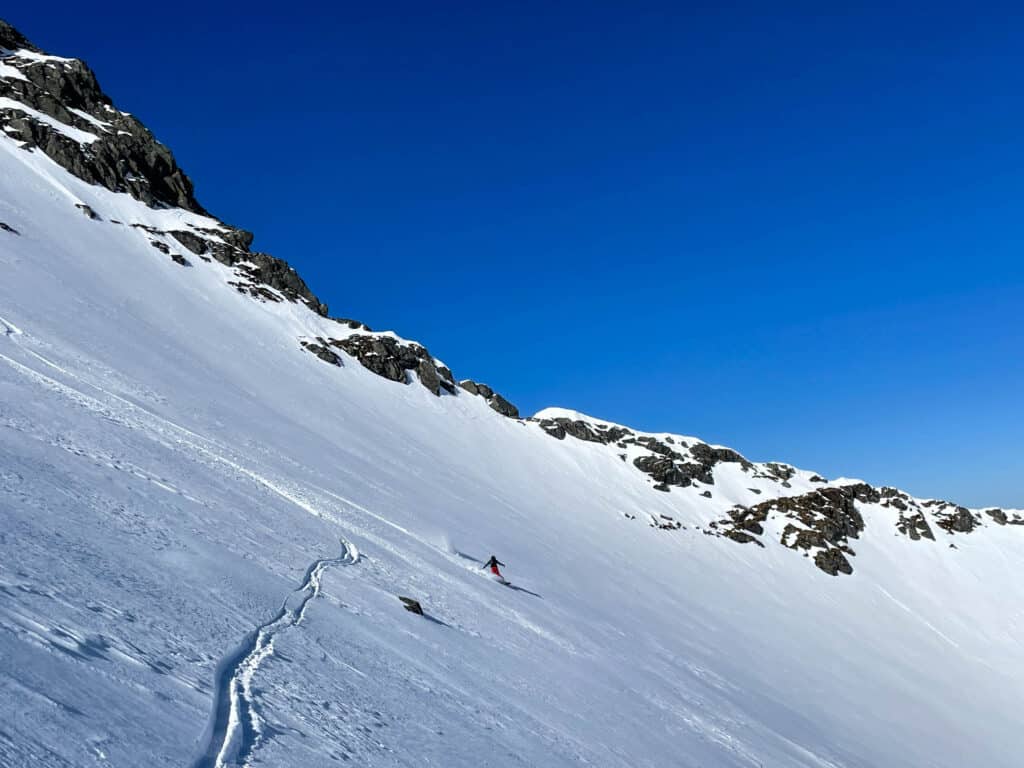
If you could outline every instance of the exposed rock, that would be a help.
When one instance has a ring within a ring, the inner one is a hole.
[[[919,512],[908,517],[901,514],[897,524],[897,530],[901,533],[908,536],[913,540],[919,540],[923,538],[934,541],[935,537],[928,522],[923,513]]]
[[[683,487],[691,486],[692,480],[697,479],[708,484],[714,484],[709,468],[699,464],[680,461],[670,456],[647,455],[635,458],[632,464],[659,483]]]
[[[847,486],[815,490],[803,495],[773,499],[748,507],[737,507],[730,511],[730,519],[718,521],[713,527],[726,537],[742,542],[751,540],[751,534],[761,535],[764,531],[763,524],[772,514],[784,516],[793,521],[786,524],[780,539],[781,544],[792,549],[814,552],[815,564],[829,574],[852,573],[852,567],[844,554],[854,554],[848,545],[849,540],[858,538],[865,525],[862,515],[856,508],[855,501],[867,501],[878,493],[864,483]]]
[[[408,611],[418,615],[424,615],[424,612],[420,603],[416,600],[412,598],[402,596],[398,596],[398,598],[403,604],[404,608]]]
[[[372,329],[364,323],[356,320],[345,318],[332,317],[330,319],[337,323],[345,325],[354,330],[361,330],[367,332],[372,332]]]
[[[113,108],[111,101],[101,90],[92,71],[81,61],[72,59],[56,63],[19,58],[16,54],[6,57],[5,63],[18,69],[27,80],[7,78],[0,81],[0,93],[58,121],[96,136],[84,152],[81,144],[47,124],[27,117],[16,110],[4,110],[2,122],[6,133],[22,142],[26,148],[37,148],[70,172],[88,183],[101,185],[114,192],[125,192],[152,207],[165,206],[179,207],[198,213],[206,213],[194,198],[191,182],[177,165],[170,151],[158,142],[138,120]],[[109,127],[104,129],[74,113],[71,108],[85,112]],[[24,43],[7,49],[33,48]]]
[[[172,237],[193,253],[197,255],[207,254],[210,250],[210,246],[208,240],[192,232],[177,230],[169,232]]]
[[[769,462],[762,465],[767,476],[782,482],[788,481],[794,477],[796,473],[796,469],[790,465],[774,462]]]
[[[0,109],[0,127],[27,150],[39,150],[81,180],[130,195],[153,208],[177,207],[202,215],[208,215],[195,198],[191,181],[177,165],[173,156],[135,117],[117,110],[101,89],[92,71],[80,60],[42,61],[16,55],[18,50],[40,51],[9,25],[0,22],[0,47],[11,52],[2,56],[4,64],[18,70],[26,79],[0,78],[0,95],[97,138],[82,144],[51,125],[15,108]],[[329,308],[320,302],[288,264],[267,254],[250,252],[252,233],[226,225],[216,228],[177,229],[169,233],[195,255],[210,254],[226,266],[240,266],[242,281],[268,286],[291,301],[301,301],[325,317]],[[261,299],[269,299],[265,292],[244,287],[240,291]],[[99,215],[85,204],[77,205],[90,218],[99,219]],[[143,227],[152,234],[158,234],[153,228]]]
[[[737,452],[731,449],[725,448],[715,448],[709,445],[701,443],[698,443],[689,448],[690,454],[702,464],[706,466],[711,467],[720,462],[728,462],[739,463],[746,467],[753,466],[750,462]]]
[[[318,338],[317,343],[302,341],[300,343],[303,349],[313,353],[322,360],[336,366],[342,367],[342,362],[339,356],[326,347],[327,342],[323,338]]]
[[[408,382],[407,371],[415,371],[421,383],[435,395],[440,395],[441,389],[454,394],[455,384],[450,370],[438,364],[425,348],[417,344],[401,341],[391,336],[354,334],[342,339],[329,339],[328,343],[343,350],[357,359],[362,365],[378,375],[393,381],[404,383]]]
[[[0,20],[0,48],[11,50],[24,49],[35,52],[39,52],[21,33],[5,21]]]
[[[814,562],[817,567],[826,573],[835,576],[841,573],[849,575],[853,573],[853,569],[850,563],[841,550],[837,548],[829,548],[817,552],[814,557]]]
[[[1008,521],[1007,515],[1001,509],[989,509],[983,511],[991,518],[998,524],[1001,525],[1006,525]]]
[[[938,525],[949,533],[969,533],[980,524],[980,519],[975,517],[969,510],[963,507],[957,507],[953,513],[936,515]]]
[[[101,220],[101,217],[89,206],[85,204],[80,203],[76,203],[75,207],[82,211],[86,216],[92,220]]]
[[[486,384],[483,384],[467,379],[459,382],[459,386],[464,390],[470,394],[482,397],[486,400],[491,408],[501,414],[510,418],[519,419],[519,410],[512,404]]]
[[[0,222],[0,230],[16,235],[21,235],[18,231],[9,225],[3,222]]]
[[[681,523],[677,521],[669,515],[661,514],[656,517],[652,514],[650,517],[652,527],[662,530],[678,530],[683,527]]]
[[[730,529],[722,534],[723,536],[739,543],[754,543],[759,546],[764,547],[763,543],[748,533],[738,531],[734,529]]]
[[[622,437],[635,434],[626,428],[598,423],[592,424],[588,422],[559,417],[560,418],[538,420],[539,425],[550,435],[559,439],[564,439],[567,434],[580,440],[605,444],[615,443]]]

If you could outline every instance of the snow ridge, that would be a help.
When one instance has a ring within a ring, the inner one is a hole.
[[[359,550],[349,541],[341,539],[341,553],[338,557],[318,559],[310,565],[300,586],[286,597],[279,611],[273,618],[246,635],[242,642],[217,665],[211,722],[193,768],[220,768],[233,765],[249,765],[252,756],[264,738],[265,732],[259,710],[253,684],[261,665],[274,654],[274,642],[277,635],[302,623],[309,605],[321,593],[323,573],[331,566],[348,566],[359,561]]]

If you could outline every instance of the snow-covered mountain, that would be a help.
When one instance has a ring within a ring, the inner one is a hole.
[[[847,479],[827,479],[779,462],[758,463],[694,437],[645,433],[563,409],[547,409],[527,420],[493,388],[457,377],[422,345],[331,314],[285,262],[251,250],[252,236],[206,213],[174,158],[137,119],[113,106],[83,62],[44,54],[0,21],[0,764],[14,766],[424,766],[1017,766],[1024,744],[1019,722],[1024,693],[1024,514],[1017,510],[973,510]],[[507,565],[504,586],[480,568],[492,552]],[[400,596],[419,601],[424,615],[406,610]]]

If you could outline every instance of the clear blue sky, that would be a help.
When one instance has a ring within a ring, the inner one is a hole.
[[[529,413],[548,404],[566,406],[645,429],[684,432],[733,446],[752,458],[785,460],[833,476],[843,474],[969,503],[1024,506],[1024,330],[1022,326],[1024,155],[1024,22],[1013,6],[889,3],[821,14],[826,4],[464,3],[248,4],[246,13],[187,0],[170,4],[22,4],[3,13],[41,47],[88,60],[116,102],[148,124],[194,178],[200,200],[222,219],[256,231],[256,245],[294,264],[334,312],[423,341],[459,375],[489,382]]]

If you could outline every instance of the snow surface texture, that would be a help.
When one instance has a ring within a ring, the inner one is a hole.
[[[744,477],[736,464],[716,466],[712,500],[689,488],[662,494],[611,445],[550,437],[537,423],[501,417],[476,396],[441,394],[384,380],[343,354],[340,369],[303,352],[295,340],[337,335],[339,327],[297,303],[253,300],[228,286],[236,272],[212,260],[181,267],[150,243],[187,255],[164,230],[219,227],[218,221],[180,210],[158,210],[76,179],[46,157],[0,135],[0,222],[0,291],[0,764],[14,766],[576,766],[1017,766],[1024,742],[1019,724],[1023,689],[1024,537],[1020,528],[985,526],[964,537],[936,528],[934,541],[913,541],[893,529],[893,509],[859,504],[866,521],[852,577],[832,578],[786,547],[744,545],[702,532],[733,506],[821,487],[800,471],[785,490],[777,480]],[[492,552],[505,562],[512,589],[493,581],[480,567]],[[637,521],[665,515],[683,526],[668,532]],[[406,612],[397,595],[419,599],[427,616]],[[589,418],[552,410],[544,418]]]

